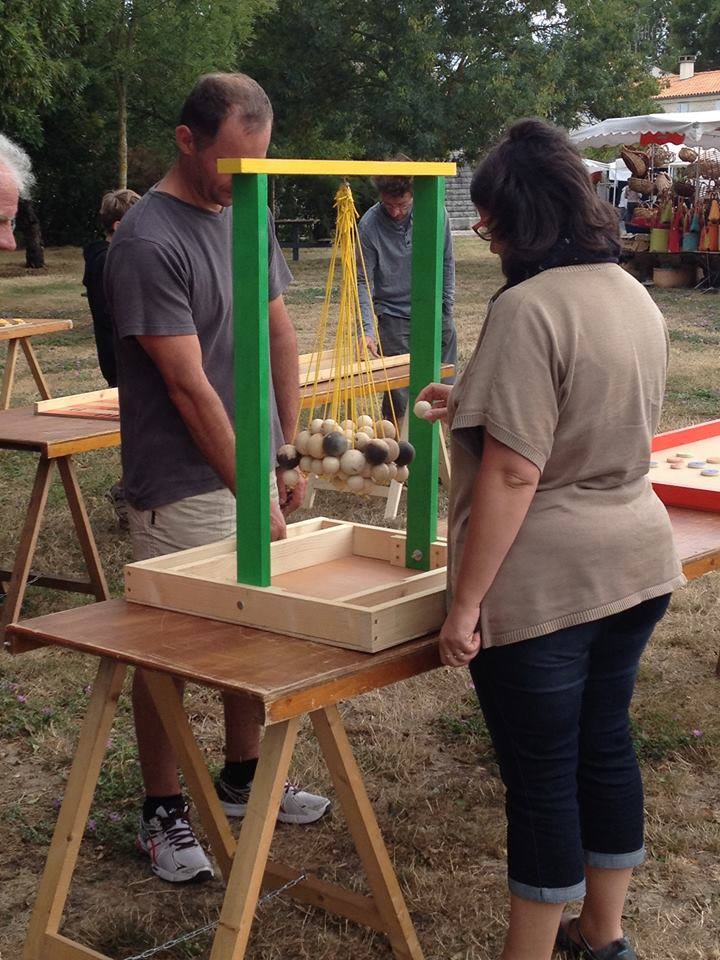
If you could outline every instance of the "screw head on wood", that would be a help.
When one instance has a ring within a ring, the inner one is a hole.
[[[236,604],[236,605],[239,610],[243,610],[244,608],[244,603],[242,600],[238,600]]]
[[[417,562],[420,562],[423,558],[423,553],[420,549],[415,549],[412,554],[412,559]]]

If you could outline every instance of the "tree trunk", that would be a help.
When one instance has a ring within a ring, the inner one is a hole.
[[[40,222],[31,201],[24,199],[19,200],[17,219],[19,228],[22,232],[25,241],[26,251],[26,267],[36,269],[45,267],[44,252]]]
[[[118,116],[118,189],[127,189],[127,91],[125,78],[117,74],[116,81]]]

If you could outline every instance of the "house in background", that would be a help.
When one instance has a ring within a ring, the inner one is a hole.
[[[720,110],[720,70],[701,71],[695,72],[695,56],[685,56],[680,58],[679,74],[667,74],[660,78],[661,92],[654,97],[664,112],[675,113]]]

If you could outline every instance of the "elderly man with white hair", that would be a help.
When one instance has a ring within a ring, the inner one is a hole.
[[[27,196],[34,182],[34,178],[31,171],[31,162],[26,152],[6,136],[0,133],[0,250],[14,250],[16,246],[13,233],[19,198]]]

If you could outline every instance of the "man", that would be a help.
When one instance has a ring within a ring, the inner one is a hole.
[[[218,157],[265,157],[271,135],[272,107],[263,89],[243,74],[214,74],[201,77],[184,104],[175,133],[177,158],[167,175],[124,216],[110,246],[105,271],[106,291],[115,329],[120,400],[124,480],[134,557],[139,560],[218,540],[235,533],[235,460],[231,258],[231,176],[217,174]],[[137,671],[132,693],[141,768],[146,790],[138,846],[151,857],[153,873],[170,882],[201,881],[214,874],[192,831],[177,775],[177,759],[153,705],[141,671]],[[270,424],[273,451],[293,434],[299,401],[296,337],[281,296],[292,278],[269,226],[269,325],[272,380]],[[239,696],[225,695],[226,762],[216,786],[227,815],[244,816],[259,751],[260,723],[251,705]],[[296,823],[313,822],[325,813],[330,801],[287,785],[278,819]],[[301,501],[303,490],[278,491],[272,473],[271,537],[285,537],[285,517]]]
[[[31,170],[31,163],[27,153],[6,136],[0,133],[0,250],[12,251],[16,249],[14,234],[15,218],[17,213],[19,198],[28,196],[34,180]]]
[[[371,355],[378,356],[373,319],[373,301],[376,310],[381,349],[384,355],[391,356],[409,352],[410,343],[410,312],[413,216],[413,182],[411,177],[381,176],[372,179],[379,194],[379,201],[364,214],[359,223],[363,262],[358,264],[359,296],[366,342]],[[442,360],[453,364],[457,363],[457,339],[453,316],[455,269],[449,220],[446,212],[442,309],[443,313]],[[387,394],[383,400],[383,414],[391,419],[393,410],[398,420],[404,415],[408,400],[408,389],[392,391],[392,407]],[[408,162],[408,157],[401,155],[392,159]]]

